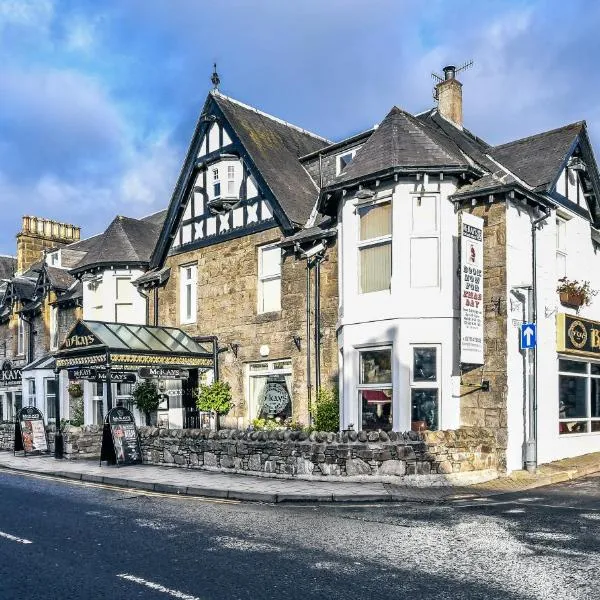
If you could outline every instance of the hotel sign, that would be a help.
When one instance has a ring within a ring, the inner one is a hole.
[[[0,371],[0,387],[3,386],[20,385],[22,378],[22,370],[19,368],[12,368],[12,365],[7,360]]]
[[[83,323],[78,322],[73,328],[61,346],[59,350],[69,350],[84,349],[91,347],[102,345],[102,343],[93,332],[88,329]]]
[[[461,286],[460,293],[461,319],[460,362],[464,364],[473,364],[480,365],[484,364],[484,318],[483,295],[483,219],[463,212],[461,223]]]
[[[562,353],[600,358],[600,322],[594,321],[563,313],[557,314],[557,352]]]

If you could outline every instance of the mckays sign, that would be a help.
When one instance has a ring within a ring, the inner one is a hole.
[[[0,386],[8,386],[14,384],[20,384],[22,379],[22,373],[21,369],[17,368],[6,369],[0,370]]]
[[[484,361],[484,321],[483,288],[484,283],[483,268],[483,219],[463,212],[461,223],[461,299],[461,331],[460,362],[464,364],[471,364],[482,365]]]
[[[177,368],[149,367],[142,367],[138,369],[138,373],[141,378],[151,378],[174,379],[187,379],[189,376],[189,371],[186,369]]]

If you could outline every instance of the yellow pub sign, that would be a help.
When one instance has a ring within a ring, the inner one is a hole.
[[[561,353],[600,358],[600,322],[587,319],[581,318],[576,315],[571,315],[560,312],[557,316],[557,352]]]

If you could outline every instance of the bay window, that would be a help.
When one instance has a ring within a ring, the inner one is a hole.
[[[390,289],[392,266],[392,202],[386,202],[357,207],[360,222],[359,235],[359,275],[360,279],[359,286],[360,293],[366,293]]]
[[[392,349],[388,347],[366,349],[359,351],[359,376],[358,395],[360,419],[359,428],[366,431],[377,430],[391,431],[393,426],[392,389]]]

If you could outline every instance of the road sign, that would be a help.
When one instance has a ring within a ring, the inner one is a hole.
[[[522,350],[527,349],[532,349],[536,347],[537,343],[536,323],[522,323],[520,331],[520,347]]]

